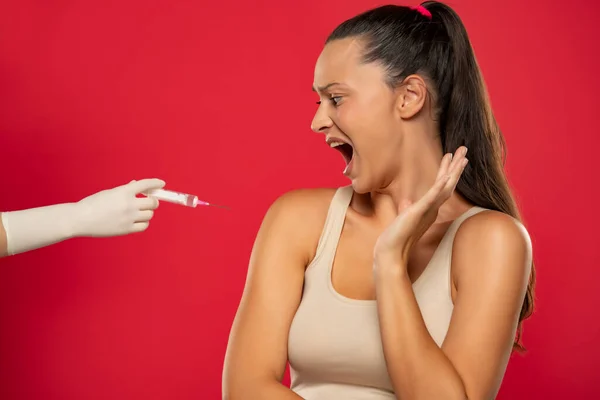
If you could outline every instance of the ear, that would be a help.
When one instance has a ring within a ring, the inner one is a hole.
[[[396,90],[398,95],[397,100],[397,109],[399,112],[401,118],[406,119],[414,117],[424,106],[426,102],[428,93],[426,84],[423,78],[417,75],[408,75]]]

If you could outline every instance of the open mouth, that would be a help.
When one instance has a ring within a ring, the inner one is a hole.
[[[340,144],[335,143],[337,144],[331,146],[333,147],[341,153],[347,165],[348,164],[352,161],[354,151],[352,146],[350,144],[344,143],[338,143]]]
[[[342,139],[331,137],[326,138],[326,142],[330,147],[335,149],[339,151],[342,155],[345,161],[346,166],[343,173],[347,176],[350,176],[353,168],[354,149],[352,145]]]

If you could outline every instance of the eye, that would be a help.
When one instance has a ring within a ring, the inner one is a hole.
[[[331,96],[329,100],[336,106],[338,105],[342,98],[342,96]],[[321,105],[322,103],[321,101],[317,101],[316,103],[317,105]]]
[[[343,98],[340,96],[332,96],[330,99],[334,104],[335,105],[337,106],[341,100]]]

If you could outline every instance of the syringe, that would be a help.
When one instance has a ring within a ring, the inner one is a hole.
[[[197,196],[193,195],[169,190],[161,189],[156,189],[150,191],[146,193],[145,192],[146,196],[153,197],[161,201],[165,201],[185,206],[194,208],[197,206],[211,206],[228,209],[228,207],[224,206],[217,205],[201,200],[199,200]]]

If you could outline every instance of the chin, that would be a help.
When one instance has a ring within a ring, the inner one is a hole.
[[[358,194],[368,194],[378,192],[385,188],[389,187],[389,181],[381,176],[374,175],[362,173],[354,176],[349,176],[348,179],[350,179],[353,190]]]
[[[354,191],[358,194],[365,194],[369,193],[373,191],[372,185],[370,185],[368,181],[359,177],[354,177],[356,178],[351,178],[351,185]]]

